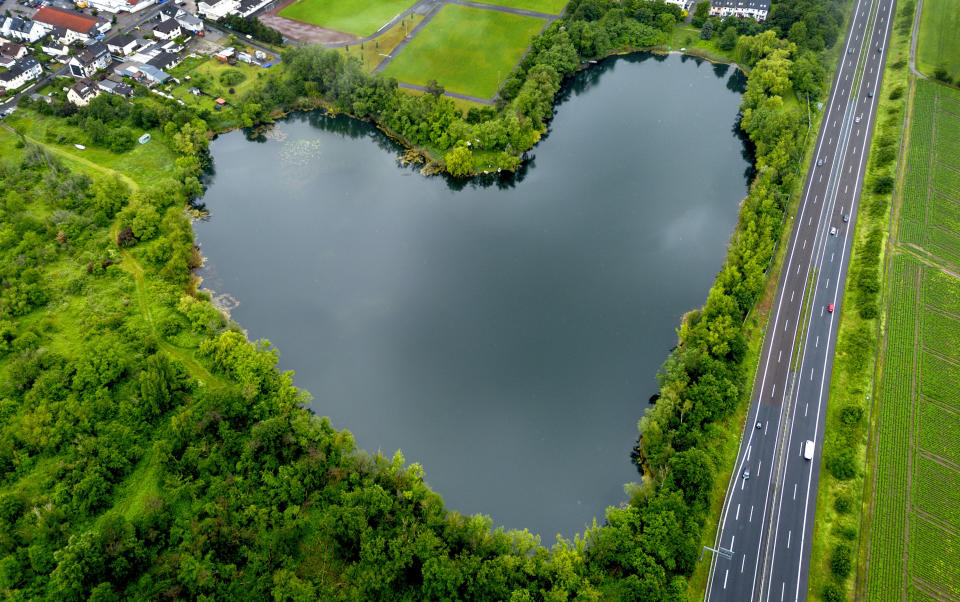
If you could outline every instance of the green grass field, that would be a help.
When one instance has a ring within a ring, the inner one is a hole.
[[[960,340],[960,280],[956,277],[960,256],[960,173],[957,158],[960,154],[960,121],[953,112],[960,101],[959,92],[927,80],[917,79],[913,99],[900,200],[898,240],[886,282],[886,343],[881,356],[881,381],[874,407],[877,415],[871,532],[866,570],[865,599],[957,599],[960,595],[960,489]]]
[[[960,266],[960,144],[956,143],[960,135],[960,92],[926,80],[918,80],[910,129],[910,142],[907,152],[907,165],[899,232],[900,240],[922,248],[937,260],[945,261],[955,266]]]
[[[358,0],[299,0],[280,11],[279,16],[363,37],[373,34],[395,16],[407,9],[413,4],[413,0],[376,0],[368,3]]]
[[[536,12],[554,15],[560,15],[569,0],[474,0],[481,3],[511,8],[521,9]]]
[[[960,7],[955,0],[924,0],[922,10],[917,52],[918,69],[932,76],[937,68],[944,68],[954,83],[960,85],[960,36],[957,32],[960,28]]]
[[[495,95],[501,81],[506,77],[523,55],[531,40],[546,25],[546,20],[457,5],[446,5],[395,58],[384,70],[384,74],[410,84],[423,85],[434,79],[448,91],[487,99]]]

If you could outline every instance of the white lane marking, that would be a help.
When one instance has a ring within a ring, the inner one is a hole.
[[[807,243],[806,238],[803,242],[803,245],[802,250],[805,250],[806,244]]]
[[[795,294],[795,290],[791,292],[791,297],[790,301],[793,302]]]
[[[822,306],[821,311],[821,316],[825,315],[824,314],[825,307],[824,309]]]
[[[812,368],[811,371],[810,379],[812,382],[814,375],[814,371]]]
[[[805,406],[805,410],[804,414],[805,418],[807,416],[808,408],[809,403],[806,403]]]
[[[794,484],[793,495],[793,500],[797,499],[796,498],[797,486],[799,485],[796,483]]]
[[[845,79],[846,82],[849,78],[849,74],[847,74],[844,79]],[[836,121],[834,124],[834,128],[836,125]]]
[[[752,522],[752,518],[754,507],[755,506],[751,505],[750,513],[748,518],[748,522]]]
[[[752,448],[752,446],[748,446],[746,460],[749,461],[750,455]]]
[[[814,200],[814,202],[818,202],[818,197],[819,199],[818,195],[815,195]],[[822,181],[822,177],[821,175],[821,179]]]
[[[728,548],[732,551],[734,547],[735,535],[731,537],[731,541],[730,548]]]
[[[743,490],[745,485],[746,479],[742,479],[741,482],[741,491]]]
[[[780,363],[782,358],[782,348],[778,353],[778,363]]]
[[[848,185],[845,185],[844,188],[844,193],[845,195],[848,191]]]
[[[825,288],[829,288],[830,282],[830,278],[828,278],[826,282]]]
[[[819,177],[819,182],[822,182],[823,177],[822,173]],[[816,203],[816,198],[815,201]]]
[[[833,262],[834,260],[835,252],[832,252],[831,255],[830,262]]]
[[[852,167],[854,166],[850,165],[848,169],[848,173],[852,173]]]
[[[853,149],[853,154],[856,154],[858,150],[857,146],[856,148],[855,146]]]
[[[811,225],[812,223],[812,215],[808,220],[808,225]]]
[[[746,557],[745,553],[743,556],[741,568],[740,573],[742,574],[744,571]]]
[[[762,464],[762,460],[760,461],[758,461],[758,467],[757,469],[758,475],[761,469]]]
[[[769,424],[769,420],[765,422],[764,431],[764,435],[766,435]],[[759,473],[759,469],[758,467],[758,471]]]
[[[773,398],[775,394],[776,388],[776,383],[774,383],[771,390],[771,398]]]
[[[829,142],[828,140],[828,145],[831,144],[832,144],[833,138],[834,137],[830,137]]]
[[[725,576],[724,578],[723,589],[726,589],[727,581],[729,570],[725,570]]]
[[[856,135],[858,138],[860,134],[860,130],[858,127],[856,130]]]
[[[797,594],[799,600],[800,583],[802,572],[802,566],[804,562],[803,552],[808,513],[813,471],[812,463],[808,469],[808,479],[801,532],[801,544],[797,572],[797,584],[796,588]],[[825,383],[822,379],[818,398],[816,419],[813,431],[816,435],[818,431]],[[842,265],[846,252],[849,231],[844,234],[844,244],[842,248],[841,261]],[[876,97],[874,97],[866,128],[869,128],[877,102]],[[888,26],[884,31],[883,46],[887,46],[890,30]],[[880,77],[880,70],[874,77],[874,89],[878,89]],[[893,4],[892,2],[887,5],[887,16],[892,16]],[[825,354],[823,367],[825,371],[829,358],[829,354]],[[862,169],[865,154],[861,152],[859,169]],[[856,209],[856,193],[853,201],[852,214]],[[833,322],[831,321],[828,332],[832,333]],[[834,294],[835,298],[839,293],[839,289]],[[865,138],[861,143],[865,146]],[[771,572],[773,563],[771,559]]]
[[[738,520],[739,518],[740,508],[740,504],[738,503],[735,520]],[[796,485],[795,488],[796,490]]]
[[[785,324],[784,331],[787,331],[789,327],[789,320],[786,320]]]
[[[784,598],[785,590],[785,582],[782,582],[782,588],[780,600],[783,602]]]
[[[792,530],[788,531],[788,538],[786,546],[787,550],[788,548],[789,550],[792,537]]]
[[[801,267],[799,263],[797,266],[796,274],[799,274],[800,268]]]
[[[837,123],[836,119],[835,121],[834,119],[833,126],[834,127],[836,127]]]

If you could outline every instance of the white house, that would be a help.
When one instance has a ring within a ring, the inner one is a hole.
[[[112,60],[106,45],[104,43],[97,41],[85,48],[70,59],[67,64],[69,68],[71,75],[77,78],[90,78],[100,70],[106,69]]]
[[[129,35],[121,34],[107,40],[106,45],[111,54],[122,56],[128,55],[135,51],[138,45],[136,38]]]
[[[91,100],[100,94],[101,90],[89,79],[81,79],[68,89],[67,95],[67,99],[74,104],[78,106],[87,106]]]
[[[43,40],[41,44],[41,49],[44,53],[54,57],[61,58],[67,56],[69,53],[69,47],[66,45],[59,42],[52,37],[49,36]]]
[[[238,10],[239,15],[245,18],[248,17],[269,3],[272,0],[240,0]]]
[[[197,12],[209,19],[216,21],[228,14],[239,12],[239,0],[200,0],[197,4]]]
[[[163,21],[154,27],[153,32],[155,37],[164,40],[170,40],[183,35],[183,31],[179,23],[174,19],[169,19],[164,21]]]
[[[25,46],[21,44],[8,43],[0,45],[0,55],[14,59],[18,59],[22,58],[28,54]]]
[[[19,88],[29,82],[40,77],[42,73],[42,68],[39,62],[33,56],[27,56],[18,60],[4,72],[0,74],[0,89],[7,90],[11,90]]]
[[[60,40],[68,45],[78,41],[85,42],[95,38],[110,29],[111,25],[109,21],[103,21],[81,13],[65,11],[44,5],[34,16],[34,21],[45,25],[49,28],[59,27],[64,30],[64,37]]]
[[[31,44],[39,40],[47,33],[48,29],[44,24],[35,21],[28,20],[18,17],[4,17],[0,16],[0,36]]]
[[[204,30],[204,25],[202,20],[194,14],[187,12],[181,9],[175,18],[177,22],[186,32],[190,32],[195,34]]]
[[[712,16],[718,16],[724,18],[731,16],[735,16],[739,18],[753,18],[758,21],[764,21],[767,17],[770,7],[770,0],[711,0],[711,4],[709,14]]]

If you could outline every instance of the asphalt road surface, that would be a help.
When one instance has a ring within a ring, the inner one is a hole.
[[[806,600],[811,538],[838,315],[841,305],[878,95],[896,0],[857,0],[817,142],[816,152],[797,214],[759,364],[748,421],[741,442],[737,464],[728,489],[716,545],[724,551],[713,556],[706,600],[722,601],[771,600]],[[807,440],[814,441],[813,459],[804,459],[803,448]]]

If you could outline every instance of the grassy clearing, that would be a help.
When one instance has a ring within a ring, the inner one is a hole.
[[[475,0],[481,3],[542,13],[554,15],[560,15],[569,0]]]
[[[546,24],[546,20],[457,5],[446,5],[395,58],[384,70],[385,74],[407,83],[425,85],[431,80],[435,80],[449,91],[482,98],[491,98],[527,49],[532,39]]]
[[[922,10],[917,51],[917,69],[931,76],[940,68],[956,83],[960,85],[960,36],[956,35],[960,27],[960,12],[956,0],[924,0]]]
[[[282,10],[279,15],[283,17],[363,37],[370,36],[394,17],[408,8],[414,3],[410,0],[376,0],[369,2],[358,0],[299,0]]]
[[[365,71],[371,73],[400,43],[423,19],[423,15],[411,15],[379,35],[374,40],[342,47],[335,49],[345,56],[359,58]]]
[[[719,49],[716,44],[719,40],[719,35],[715,35],[709,40],[700,39],[701,30],[689,25],[675,28],[670,45],[673,50],[685,49],[692,54],[696,54],[713,61],[734,62],[735,58],[734,50],[727,51]]]

